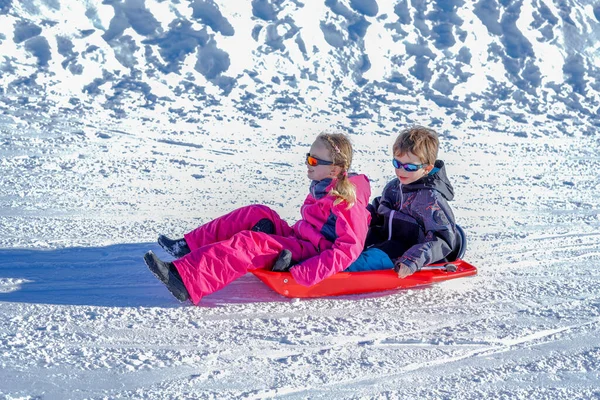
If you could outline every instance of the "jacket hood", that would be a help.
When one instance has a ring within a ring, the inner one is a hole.
[[[412,183],[405,185],[401,185],[403,192],[411,192],[426,188],[429,189],[433,189],[441,193],[449,201],[453,199],[454,195],[454,190],[447,176],[444,163],[442,160],[436,160],[434,167],[430,173],[422,178]]]

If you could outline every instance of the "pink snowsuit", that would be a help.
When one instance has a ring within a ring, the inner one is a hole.
[[[276,212],[263,205],[252,205],[240,208],[195,229],[184,236],[191,252],[174,262],[193,303],[197,305],[202,297],[221,289],[250,270],[272,266],[281,251],[286,248],[291,251],[293,260],[304,260],[289,271],[298,283],[309,286],[347,268],[362,252],[371,216],[366,207],[370,197],[370,185],[366,175],[352,175],[348,177],[356,187],[356,203],[348,209],[345,201],[334,206],[335,197],[328,194],[333,187],[333,180],[313,181],[311,185],[311,193],[307,196],[301,209],[302,219],[290,227]],[[252,227],[262,218],[269,218],[275,225],[275,234],[251,231]]]

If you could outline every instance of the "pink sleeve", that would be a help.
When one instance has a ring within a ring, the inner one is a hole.
[[[323,251],[318,255],[308,259],[293,267],[290,271],[295,280],[302,285],[309,286],[315,284],[328,277],[349,267],[351,263],[356,260],[362,251],[365,243],[370,215],[367,209],[361,203],[357,204],[346,210],[346,206],[343,202],[332,210],[337,217],[336,224],[336,230],[337,238],[331,248]]]

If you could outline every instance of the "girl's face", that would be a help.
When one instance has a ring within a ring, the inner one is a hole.
[[[309,165],[308,160],[306,163],[308,169],[307,174],[309,179],[318,181],[329,178],[332,178],[338,175],[341,171],[341,167],[330,165],[323,165],[320,163],[315,166]],[[321,140],[316,140],[312,145],[309,152],[309,155],[321,161],[332,162],[332,158],[328,149],[322,142]]]
[[[401,184],[406,185],[414,182],[420,179],[431,171],[434,166],[427,164],[413,172],[406,171],[403,167],[397,168],[395,169],[395,173],[399,180],[400,180]],[[394,154],[394,159],[401,164],[411,164],[420,165],[424,164],[421,159],[417,156],[410,152],[408,152],[402,155],[398,154],[399,153]]]

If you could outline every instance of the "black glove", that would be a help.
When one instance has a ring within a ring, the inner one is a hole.
[[[279,272],[288,272],[293,265],[292,260],[292,254],[288,249],[284,249],[279,255],[273,267],[272,266],[272,271]]]

